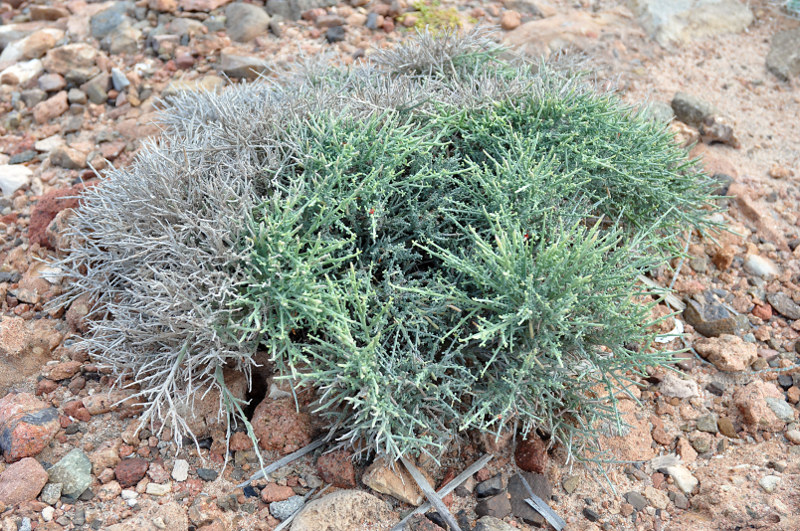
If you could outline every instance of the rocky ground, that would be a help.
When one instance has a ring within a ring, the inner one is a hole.
[[[563,450],[538,441],[476,439],[454,451],[441,465],[417,463],[435,485],[443,485],[488,450],[496,457],[445,499],[463,529],[496,530],[542,526],[542,519],[521,501],[525,496],[515,465],[571,529],[685,530],[800,529],[800,433],[797,405],[800,400],[800,217],[800,23],[784,16],[772,2],[699,2],[689,17],[644,0],[631,7],[612,0],[479,2],[466,0],[421,10],[403,1],[272,0],[250,3],[221,0],[149,0],[97,3],[12,1],[0,4],[0,235],[0,450],[0,520],[3,529],[274,529],[320,486],[334,485],[293,520],[291,530],[388,529],[423,497],[381,462],[352,461],[347,454],[315,452],[242,489],[235,486],[259,469],[256,454],[244,432],[234,432],[228,449],[213,410],[196,410],[198,443],[177,448],[168,429],[158,436],[136,426],[137,404],[115,386],[110,372],[70,346],[85,329],[86,304],[79,300],[64,312],[46,310],[46,303],[61,292],[60,272],[46,262],[66,246],[60,231],[83,186],[109,165],[127,165],[145,139],[157,133],[155,102],[178,90],[221,87],[261,74],[279,76],[286,62],[332,50],[345,65],[404,38],[416,23],[459,21],[465,27],[481,24],[499,27],[497,37],[534,55],[562,50],[584,51],[601,87],[612,86],[630,103],[652,102],[651,110],[693,148],[730,198],[724,219],[732,230],[709,239],[695,235],[675,283],[674,309],[683,311],[664,322],[664,332],[683,330],[687,335],[664,346],[690,349],[677,364],[682,373],[653,371],[630,390],[637,402],[621,396],[620,407],[630,428],[602,436],[612,458],[624,462],[607,468],[609,482],[592,467],[565,467]],[[252,417],[268,463],[309,443],[315,435],[313,419],[273,384]],[[412,521],[411,530],[440,530],[433,515]],[[674,274],[666,269],[656,282],[669,286]],[[241,379],[230,384],[244,394]]]

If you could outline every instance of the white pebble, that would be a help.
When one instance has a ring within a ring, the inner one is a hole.
[[[174,464],[173,470],[171,475],[174,480],[179,482],[186,481],[188,477],[189,465],[187,461],[183,459],[177,459]]]
[[[42,517],[45,522],[47,522],[51,521],[54,515],[55,510],[52,506],[48,506],[42,509]]]
[[[768,493],[772,493],[775,489],[779,483],[781,479],[779,476],[771,475],[767,475],[762,478],[759,483],[763,490]]]
[[[122,499],[127,500],[133,500],[137,498],[138,494],[135,490],[125,489],[121,491],[121,495]]]

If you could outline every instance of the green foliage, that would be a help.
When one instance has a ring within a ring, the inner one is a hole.
[[[650,309],[635,278],[670,259],[682,230],[706,227],[710,197],[708,180],[697,172],[667,132],[609,96],[574,89],[507,97],[475,109],[439,103],[421,111],[395,110],[359,117],[322,111],[297,131],[297,164],[275,173],[267,198],[251,216],[250,274],[234,304],[235,327],[268,349],[283,374],[319,390],[319,410],[335,429],[345,429],[344,441],[396,457],[421,451],[435,454],[464,430],[498,433],[510,424],[544,431],[581,452],[593,444],[597,422],[614,420],[614,409],[605,402],[629,372],[666,362],[670,355],[650,350]],[[507,74],[506,65],[490,57],[479,60],[480,67]]]
[[[785,8],[787,12],[791,15],[795,17],[800,17],[800,0],[785,0]]]
[[[434,0],[430,2],[423,0],[418,0],[413,3],[414,12],[402,14],[398,19],[402,21],[404,17],[406,17],[412,14],[418,18],[414,26],[416,29],[428,29],[432,31],[437,31],[457,29],[462,27],[462,21],[455,7],[443,8],[439,0]]]

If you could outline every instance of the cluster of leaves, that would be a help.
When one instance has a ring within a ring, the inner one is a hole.
[[[145,147],[131,167],[114,170],[88,192],[72,220],[73,249],[58,265],[74,279],[60,302],[88,295],[97,305],[89,332],[79,345],[127,376],[146,405],[144,418],[175,426],[176,437],[188,432],[193,400],[217,388],[222,412],[241,417],[244,409],[224,384],[223,368],[251,373],[257,351],[268,351],[280,376],[317,389],[318,408],[342,443],[396,457],[421,451],[435,455],[466,430],[498,434],[510,426],[546,432],[578,456],[595,446],[597,425],[618,420],[611,396],[638,370],[667,361],[670,355],[650,349],[652,293],[635,279],[668,261],[681,247],[680,234],[710,227],[713,183],[696,169],[666,130],[610,95],[601,95],[562,65],[538,65],[508,54],[480,31],[467,34],[425,32],[394,49],[377,52],[366,64],[344,70],[312,63],[276,80],[235,86],[222,93],[184,92],[164,110],[165,137]]]

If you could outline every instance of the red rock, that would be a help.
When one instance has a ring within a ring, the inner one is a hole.
[[[332,484],[336,487],[343,488],[354,488],[356,485],[356,479],[355,472],[352,461],[352,452],[346,451],[334,451],[336,452],[326,453],[319,457],[317,461],[317,469],[324,482]]]
[[[48,480],[48,474],[36,460],[30,457],[26,457],[6,468],[0,475],[0,503],[7,505],[12,505],[36,499]]]
[[[270,503],[285,500],[296,494],[291,487],[279,485],[275,483],[269,483],[261,490],[261,498],[264,503]]]
[[[65,113],[69,108],[66,91],[60,91],[55,95],[46,100],[35,105],[32,111],[35,121],[41,125]]]
[[[70,378],[79,372],[82,364],[76,361],[66,361],[47,367],[45,371],[43,371],[49,379],[56,381],[64,380]]]
[[[518,442],[515,452],[515,459],[518,466],[523,470],[539,474],[544,474],[548,459],[546,451],[546,444],[538,437],[534,434],[528,434],[527,438]]]
[[[126,488],[136,485],[145,475],[149,467],[149,463],[145,459],[134,457],[135,458],[126,459],[120,462],[115,468],[115,476],[120,485]]]
[[[86,409],[81,400],[73,400],[63,406],[63,410],[65,414],[75,419],[83,422],[87,422],[91,420],[91,415],[87,409]]]
[[[46,378],[43,379],[37,382],[37,385],[35,395],[39,396],[50,393],[56,390],[60,386],[55,382]]]
[[[793,404],[797,404],[800,399],[800,389],[796,386],[791,386],[787,391],[787,397],[789,402]]]
[[[60,428],[57,411],[28,393],[8,394],[0,400],[0,444],[7,462],[14,462],[26,457],[35,456],[45,448],[53,438]]]
[[[246,432],[236,432],[230,437],[229,448],[230,450],[235,452],[236,451],[247,450],[251,449],[253,445],[252,441]]]
[[[63,189],[53,190],[42,196],[33,208],[30,219],[28,234],[31,244],[36,243],[43,247],[51,246],[46,233],[48,227],[57,214],[63,210],[77,207],[79,203],[78,195],[83,191],[85,186],[91,186],[93,183],[80,183],[69,188]]]
[[[763,320],[769,320],[772,316],[773,313],[772,308],[769,304],[758,305],[758,304],[753,307],[752,314],[755,316]]]
[[[251,422],[256,436],[262,449],[269,451],[276,451],[284,455],[291,453],[307,445],[311,442],[314,432],[309,414],[303,411],[297,412],[293,398],[283,398],[275,400],[267,398],[257,406]]]

